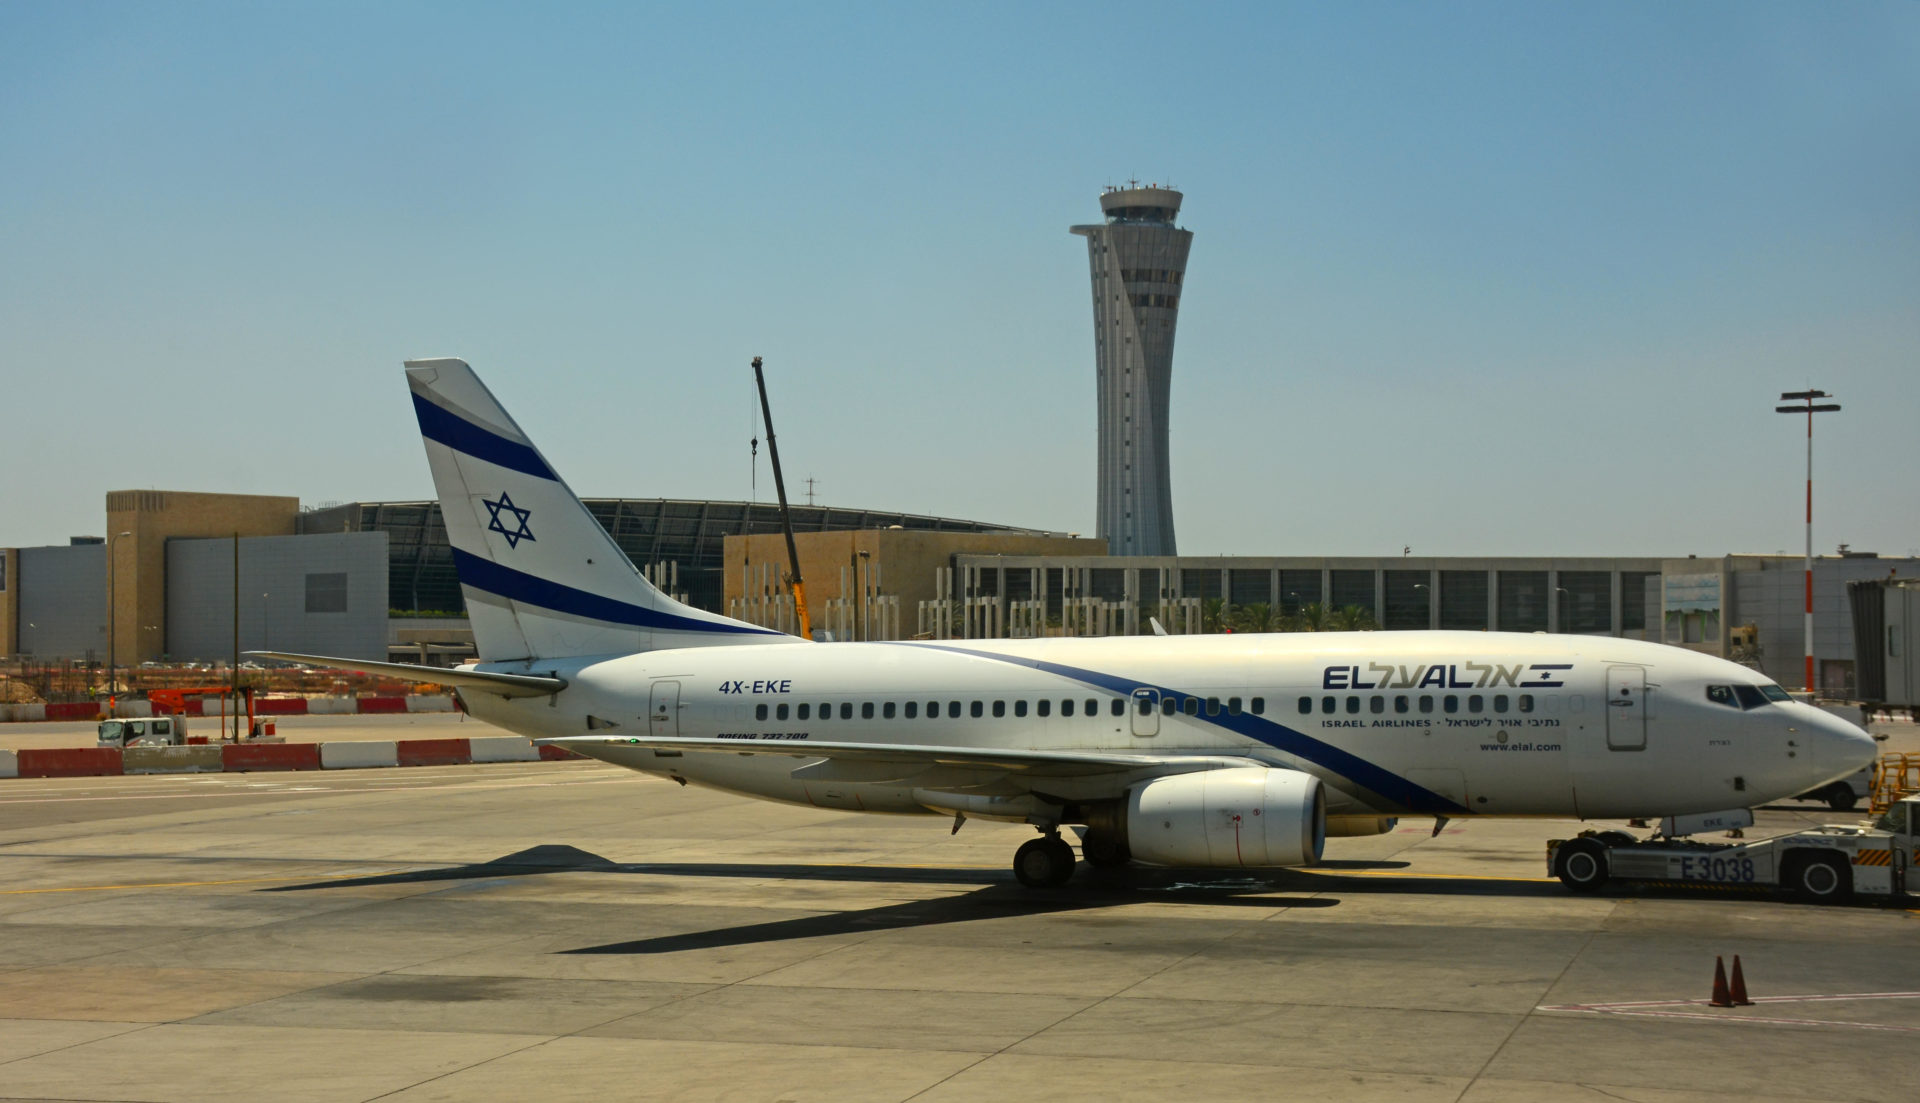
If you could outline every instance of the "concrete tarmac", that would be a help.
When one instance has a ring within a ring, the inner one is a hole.
[[[0,783],[0,1099],[169,1100],[1161,1100],[1180,1095],[1217,1100],[1908,1100],[1920,1078],[1920,911],[1879,906],[1816,908],[1750,894],[1641,891],[1578,898],[1544,877],[1543,841],[1578,830],[1565,821],[1456,821],[1435,837],[1421,820],[1381,837],[1331,840],[1328,865],[1312,871],[1080,873],[1066,890],[1030,893],[1013,883],[1007,862],[1031,829],[973,821],[953,837],[942,819],[870,817],[753,802],[584,762],[300,773],[19,780]],[[1715,955],[1741,955],[1755,1007],[1707,1009]],[[1761,830],[1783,830],[1827,815],[1801,807],[1762,810]]]

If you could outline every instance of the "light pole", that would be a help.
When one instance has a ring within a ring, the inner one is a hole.
[[[109,623],[109,669],[108,690],[111,703],[116,693],[117,667],[116,635],[117,631],[117,541],[131,535],[130,531],[124,531],[114,535],[109,541],[109,574],[110,578]]]
[[[1842,408],[1837,404],[1816,404],[1814,399],[1834,397],[1824,391],[1810,390],[1798,392],[1784,392],[1779,396],[1782,401],[1793,401],[1801,404],[1776,406],[1776,412],[1787,414],[1805,414],[1807,421],[1807,451],[1804,626],[1805,630],[1805,689],[1811,698],[1816,691],[1814,652],[1813,607],[1812,519],[1813,511],[1812,476],[1812,438],[1813,414],[1821,412],[1837,412]]]

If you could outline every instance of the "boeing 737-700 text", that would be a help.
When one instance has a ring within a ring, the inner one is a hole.
[[[637,771],[778,801],[857,811],[1027,822],[1040,832],[1014,855],[1014,874],[1030,887],[1062,884],[1077,861],[1060,828],[1077,827],[1087,862],[1219,867],[1306,866],[1319,860],[1326,836],[1385,832],[1399,815],[1649,817],[1738,809],[1805,792],[1857,771],[1874,750],[1865,732],[1790,696],[1751,669],[1676,647],[1607,637],[1432,631],[815,643],[683,605],[649,585],[464,361],[408,361],[406,373],[477,645],[478,662],[454,670],[273,652],[269,656],[451,684],[473,717]]]

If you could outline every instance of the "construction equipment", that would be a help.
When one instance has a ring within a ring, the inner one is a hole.
[[[803,582],[789,506],[773,428],[761,357],[755,356],[751,361],[764,420],[771,465],[773,470],[791,571],[789,581],[794,601],[800,637],[812,640],[810,620],[805,600]]]
[[[1904,798],[1920,792],[1920,753],[1909,753],[1885,752],[1874,765],[1870,799],[1870,812],[1877,816],[1887,811],[1890,807]]]
[[[235,694],[243,700],[249,738],[262,734],[263,726],[254,711],[254,692],[252,686],[242,686],[235,690],[225,685],[155,689],[148,691],[148,699],[154,714],[152,718],[109,719],[100,723],[97,736],[101,746],[166,745],[184,745],[188,739],[187,699],[194,697],[218,697],[220,701],[219,719],[224,736],[229,702]],[[232,711],[237,720],[242,705],[235,703]]]

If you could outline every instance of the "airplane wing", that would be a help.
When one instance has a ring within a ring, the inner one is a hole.
[[[781,756],[798,759],[825,759],[833,762],[895,764],[913,769],[947,767],[1037,777],[1071,778],[1142,771],[1185,772],[1251,765],[1268,765],[1248,758],[1230,756],[1157,755],[1061,750],[1042,750],[803,740],[747,740],[657,736],[604,736],[560,737],[534,740],[537,744],[558,746],[586,756],[617,762],[621,747],[690,753]]]
[[[557,693],[568,685],[563,678],[435,667],[270,651],[247,651],[248,655],[387,676],[415,681],[479,690],[505,697],[543,696]]]

